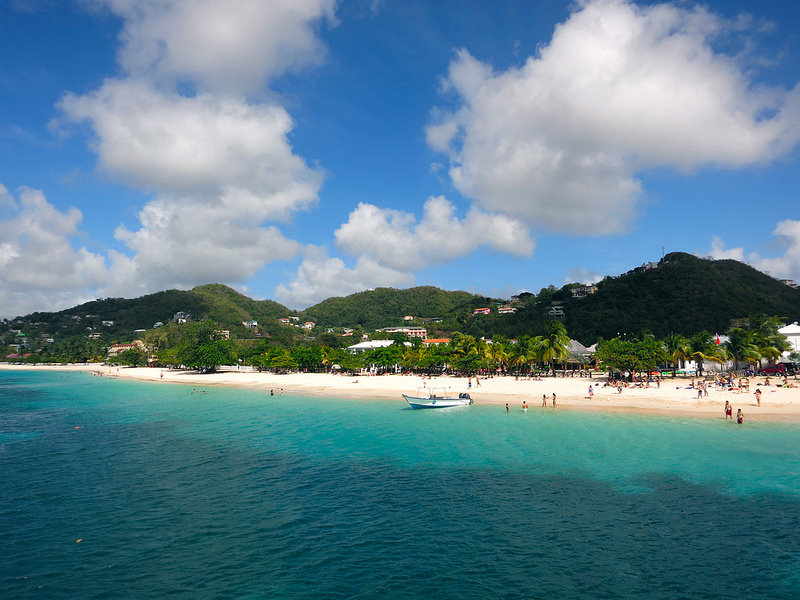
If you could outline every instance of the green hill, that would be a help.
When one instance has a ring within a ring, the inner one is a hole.
[[[334,327],[361,328],[369,332],[379,328],[406,324],[427,327],[430,336],[448,335],[454,331],[490,338],[499,335],[514,338],[543,334],[550,308],[560,306],[569,335],[587,345],[623,333],[634,335],[646,330],[660,338],[672,332],[690,335],[702,330],[724,333],[732,321],[757,314],[782,317],[787,322],[800,320],[800,291],[735,260],[711,260],[677,252],[665,256],[659,263],[640,267],[618,276],[608,276],[598,283],[596,293],[581,298],[573,297],[572,290],[577,284],[545,288],[537,294],[524,293],[512,300],[516,314],[498,314],[498,307],[509,302],[460,291],[446,291],[429,285],[405,289],[381,288],[328,299],[294,315],[316,323],[315,333]],[[293,344],[308,334],[303,330],[281,325],[276,319],[294,314],[284,306],[270,300],[254,300],[222,284],[208,284],[187,291],[169,290],[132,299],[112,298],[97,300],[55,313],[35,313],[0,323],[0,334],[7,345],[14,342],[19,330],[30,339],[85,337],[91,332],[99,332],[104,343],[130,341],[140,334],[135,330],[150,329],[158,322],[169,323],[178,312],[187,313],[192,321],[211,319],[240,339],[255,335],[242,325],[242,321],[257,320],[260,332],[278,343]],[[490,315],[473,315],[473,309],[483,306],[491,307]],[[415,318],[410,323],[403,320],[407,314]]]
[[[704,330],[722,333],[728,329],[732,320],[759,314],[782,317],[788,322],[800,320],[800,290],[791,287],[743,263],[733,260],[711,260],[677,252],[666,255],[656,266],[638,268],[617,277],[606,277],[597,284],[597,292],[584,298],[573,298],[571,291],[574,285],[565,286],[559,290],[545,290],[537,296],[531,295],[526,298],[517,314],[496,320],[496,331],[510,337],[538,331],[547,318],[547,306],[561,306],[565,315],[564,322],[571,336],[586,344],[594,343],[599,337],[610,338],[622,333],[637,335],[647,329],[657,337],[663,337],[672,332],[688,335]]]
[[[432,319],[442,319],[449,322],[450,327],[456,325],[456,317],[472,312],[473,308],[491,302],[488,298],[461,291],[447,291],[431,286],[421,286],[407,289],[381,288],[365,291],[342,297],[330,298],[303,311],[303,316],[325,327],[360,327],[368,330],[377,328],[403,325],[403,316],[414,316],[418,323]],[[442,323],[446,330],[448,323]]]

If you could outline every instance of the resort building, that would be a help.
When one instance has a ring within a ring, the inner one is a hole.
[[[593,285],[582,285],[574,287],[571,291],[573,298],[579,298],[588,296],[593,294],[597,292],[597,286]]]
[[[785,336],[792,349],[790,352],[794,352],[795,353],[800,352],[800,326],[797,321],[778,330],[778,332]]]
[[[423,340],[427,339],[427,330],[422,327],[387,327],[389,328],[378,329],[378,331],[391,334],[392,333],[401,333],[411,337],[419,338]]]
[[[392,345],[395,341],[391,340],[373,340],[371,341],[364,341],[348,347],[347,350],[352,354],[362,353],[368,350],[372,350],[380,348],[384,348]]]
[[[423,341],[426,346],[435,345],[450,344],[450,338],[430,338]]]

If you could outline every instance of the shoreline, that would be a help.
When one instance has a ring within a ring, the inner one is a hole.
[[[113,367],[95,363],[64,365],[12,365],[0,363],[0,370],[37,370],[89,372],[95,375],[155,383],[174,383],[204,387],[229,387],[278,392],[282,390],[318,397],[400,400],[403,393],[413,393],[421,387],[444,389],[451,393],[469,392],[477,404],[504,407],[507,402],[512,411],[520,411],[524,400],[531,410],[546,410],[541,405],[542,394],[549,396],[547,410],[551,410],[552,394],[557,394],[557,409],[600,412],[724,419],[723,408],[726,399],[732,404],[734,413],[741,407],[746,421],[800,423],[800,387],[790,388],[763,385],[764,377],[751,378],[750,394],[709,388],[708,396],[698,400],[696,390],[689,387],[691,379],[679,377],[662,379],[660,388],[624,388],[620,395],[613,387],[604,387],[605,378],[559,377],[534,380],[500,376],[480,379],[478,386],[473,377],[471,388],[466,377],[443,377],[423,378],[417,375],[352,376],[322,373],[298,373],[280,374],[245,371],[222,371],[209,374],[149,367]],[[758,386],[762,391],[762,402],[759,408],[753,393]],[[594,394],[591,400],[588,395],[589,384],[593,386]]]

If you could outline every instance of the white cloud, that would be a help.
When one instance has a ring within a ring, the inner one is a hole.
[[[91,143],[98,156],[98,167],[113,178],[154,195],[139,212],[140,228],[131,230],[120,226],[114,234],[132,253],[109,252],[110,278],[106,292],[121,295],[149,292],[166,287],[187,287],[215,280],[236,285],[257,273],[267,263],[294,257],[301,249],[299,242],[287,239],[274,224],[316,203],[323,175],[294,153],[288,138],[293,125],[290,115],[280,104],[243,99],[251,92],[263,92],[270,79],[288,70],[317,62],[323,51],[314,29],[320,19],[333,19],[334,0],[234,0],[224,3],[208,0],[98,0],[97,4],[105,6],[123,18],[119,61],[127,77],[106,80],[101,87],[85,95],[66,94],[58,105],[63,115],[59,124],[87,123],[92,133]],[[185,83],[193,84],[195,92],[186,95]]]
[[[243,92],[260,91],[269,79],[284,72],[319,62],[325,52],[315,33],[315,25],[326,18],[333,23],[335,0],[227,0],[223,2],[216,0],[98,0],[124,19],[119,60],[122,67],[135,77],[143,75],[161,81],[191,81],[201,89],[218,92]]]
[[[716,235],[712,237],[711,244],[711,250],[706,255],[715,260],[727,259],[731,259],[744,262],[744,250],[742,247],[734,248],[727,248],[721,238]]]
[[[257,222],[267,218],[284,218],[291,211],[303,208],[315,200],[321,181],[321,174],[308,168],[301,158],[293,154],[287,138],[292,126],[291,118],[281,106],[249,104],[241,100],[204,95],[191,98],[158,92],[145,82],[129,80],[109,80],[98,90],[84,96],[66,95],[59,105],[67,120],[89,123],[95,135],[93,144],[100,166],[111,175],[141,189],[167,193],[192,194],[196,201],[223,204]]]
[[[800,220],[785,220],[778,223],[773,233],[777,238],[776,245],[784,250],[782,255],[771,257],[765,257],[756,252],[749,253],[745,259],[744,247],[727,248],[722,240],[717,236],[713,236],[711,242],[711,250],[706,255],[714,259],[732,259],[747,263],[755,268],[776,278],[800,281]]]
[[[360,256],[353,268],[348,268],[342,259],[334,257],[329,257],[324,249],[316,246],[309,246],[294,279],[287,284],[281,284],[277,287],[275,295],[277,301],[295,308],[304,308],[330,297],[342,296],[377,286],[407,287],[413,283],[414,277],[410,272],[395,270],[382,265],[367,255]]]
[[[800,220],[785,220],[778,223],[773,233],[778,239],[778,244],[784,248],[784,254],[776,257],[763,257],[756,253],[752,253],[749,257],[749,262],[757,268],[777,278],[784,279],[792,279],[800,282]]]
[[[578,283],[588,285],[596,283],[601,280],[604,276],[603,274],[583,268],[578,268],[567,271],[565,283]]]
[[[348,220],[335,232],[337,248],[350,255],[368,255],[381,264],[394,269],[415,270],[433,264],[445,263],[454,258],[470,254],[480,246],[487,246],[494,250],[520,256],[527,256],[533,253],[534,244],[523,225],[503,215],[492,215],[474,208],[469,211],[464,219],[459,219],[455,214],[455,207],[445,197],[430,197],[425,203],[423,217],[418,224],[412,214],[396,210],[382,209],[370,204],[362,203],[351,213]]]
[[[482,206],[557,232],[602,234],[626,231],[637,216],[637,203],[644,190],[634,174],[642,168],[666,165],[686,172],[708,165],[735,168],[768,162],[794,146],[800,138],[800,87],[790,91],[753,84],[748,69],[733,58],[713,51],[717,36],[747,22],[729,23],[703,9],[686,9],[670,4],[639,6],[623,0],[589,0],[555,30],[551,41],[520,67],[497,73],[462,49],[456,54],[444,83],[459,99],[454,112],[435,111],[427,131],[430,147],[447,153],[450,159],[450,177],[459,191],[477,200]]]
[[[366,203],[360,203],[335,233],[337,249],[356,258],[355,266],[349,269],[340,258],[331,258],[318,247],[308,252],[293,282],[278,287],[277,296],[293,306],[306,306],[332,295],[345,295],[371,287],[411,285],[414,280],[414,273],[431,265],[442,264],[459,257],[469,255],[481,246],[517,256],[527,256],[533,253],[534,244],[525,226],[503,215],[490,214],[472,207],[463,219],[457,218],[455,206],[442,196],[429,198],[425,204],[422,218],[418,223],[413,214],[397,210],[385,209]]]
[[[19,188],[17,200],[0,184],[0,306],[4,317],[26,314],[35,310],[50,310],[69,306],[93,297],[89,290],[105,284],[107,273],[104,258],[83,248],[74,249],[70,238],[79,234],[78,226],[83,218],[81,212],[73,207],[62,213],[48,202],[41,191],[27,188]]]

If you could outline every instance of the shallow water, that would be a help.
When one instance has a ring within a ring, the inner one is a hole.
[[[743,427],[725,421],[543,410],[507,413],[499,405],[416,412],[397,402],[269,396],[262,392],[214,388],[196,394],[191,386],[129,382],[72,373],[2,371],[0,375],[0,525],[5,536],[0,559],[0,598],[533,598],[797,598],[800,591],[800,425],[747,422]]]

